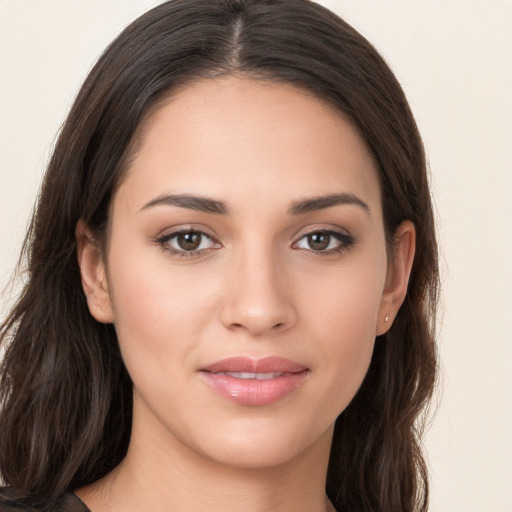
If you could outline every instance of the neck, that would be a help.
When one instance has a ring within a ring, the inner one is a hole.
[[[147,509],[157,512],[176,510],[191,512],[221,512],[266,512],[270,510],[274,512],[324,512],[333,510],[325,496],[325,481],[332,434],[331,429],[316,442],[291,460],[268,467],[237,467],[221,464],[196,453],[173,436],[167,431],[158,431],[157,425],[145,425],[146,418],[139,418],[134,414],[132,437],[126,458],[114,471],[98,482],[88,487],[78,490],[77,494],[93,512],[116,511],[130,512]],[[151,436],[142,434],[151,431]]]

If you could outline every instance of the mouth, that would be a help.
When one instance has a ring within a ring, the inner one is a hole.
[[[253,406],[265,406],[281,400],[295,392],[305,380],[310,372],[308,368],[295,362],[286,359],[275,357],[268,357],[261,359],[254,359],[242,356],[225,359],[214,363],[201,369],[200,374],[206,384],[215,392],[221,396],[240,405]]]
[[[242,372],[216,372],[215,375],[227,375],[235,378],[242,379],[248,379],[265,380],[277,378],[287,374],[284,372],[270,372],[264,373]]]

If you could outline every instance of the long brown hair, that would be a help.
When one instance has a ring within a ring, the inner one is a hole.
[[[388,333],[378,338],[369,371],[358,393],[336,423],[327,480],[327,494],[339,511],[377,512],[427,511],[428,479],[420,444],[421,414],[432,395],[436,372],[434,325],[438,283],[437,249],[424,151],[413,116],[397,80],[372,45],[338,16],[308,0],[174,0],[160,5],[136,20],[108,47],[84,83],[65,122],[47,170],[22,254],[29,277],[20,297],[1,328],[0,339],[6,351],[0,376],[0,474],[27,503],[49,503],[62,492],[91,483],[111,471],[125,457],[131,430],[132,385],[121,358],[114,327],[98,323],[90,316],[82,288],[76,253],[75,227],[82,218],[98,238],[105,237],[111,200],[122,175],[138,126],[163,96],[180,86],[201,78],[236,73],[255,78],[293,84],[306,89],[347,115],[359,130],[377,162],[380,178],[385,229],[390,250],[395,230],[404,219],[412,220],[417,230],[416,252],[407,297]]]

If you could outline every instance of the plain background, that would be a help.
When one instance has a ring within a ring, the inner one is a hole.
[[[512,2],[508,0],[325,1],[320,2],[334,10],[361,31],[381,51],[404,87],[424,138],[430,164],[442,254],[443,302],[440,320],[441,389],[439,410],[426,439],[432,480],[432,512],[512,512],[512,342],[511,338],[512,302]],[[34,199],[57,132],[84,77],[103,49],[126,24],[158,2],[151,0],[0,0],[0,288],[4,287],[14,267]]]

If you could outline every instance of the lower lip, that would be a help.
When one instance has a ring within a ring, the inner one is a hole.
[[[289,373],[275,378],[262,380],[254,379],[244,379],[233,377],[229,375],[206,372],[201,372],[202,376],[208,385],[212,387],[220,395],[233,401],[241,405],[254,406],[263,406],[272,404],[286,397],[295,391],[302,383],[308,375],[308,369],[303,371],[295,373]]]

